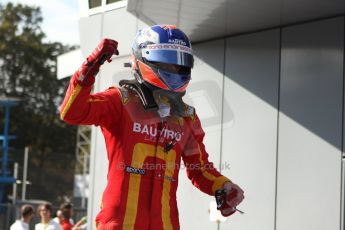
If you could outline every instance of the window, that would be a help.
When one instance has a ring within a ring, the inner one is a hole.
[[[106,4],[108,4],[120,1],[121,0],[106,0]]]
[[[88,4],[88,8],[87,13],[89,15],[98,14],[104,12],[110,11],[115,9],[122,8],[127,6],[127,1],[123,0],[89,0],[84,2],[86,3],[84,4]]]
[[[102,0],[89,0],[89,7],[90,9],[93,8],[101,6]]]

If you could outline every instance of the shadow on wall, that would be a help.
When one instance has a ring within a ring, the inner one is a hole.
[[[278,29],[229,38],[226,42],[225,73],[226,78],[244,88],[302,126],[329,143],[341,151],[343,108],[343,87],[344,17],[336,18],[289,27],[282,28],[282,38],[280,42],[280,30]],[[219,72],[223,72],[215,62],[207,62]]]

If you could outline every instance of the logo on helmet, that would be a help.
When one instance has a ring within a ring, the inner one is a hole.
[[[177,44],[176,44],[162,43],[164,44],[159,44],[147,45],[146,49],[143,49],[144,53],[149,54],[144,51],[151,50],[165,50],[182,51],[191,54],[192,54],[192,49],[186,46],[181,45]]]
[[[169,39],[168,42],[171,43],[178,44],[186,46],[188,44],[184,41],[179,39]]]

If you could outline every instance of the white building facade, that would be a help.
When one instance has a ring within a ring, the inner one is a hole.
[[[88,9],[88,1],[81,1],[86,9],[79,23],[80,28],[81,52],[85,58],[104,37],[118,40],[120,56],[103,66],[96,80],[94,92],[102,91],[111,86],[118,86],[119,79],[132,79],[130,71],[122,65],[129,60],[132,42],[138,29],[155,24],[175,24],[190,36],[195,54],[195,66],[192,71],[192,80],[184,101],[194,106],[201,119],[206,134],[205,143],[210,158],[221,171],[245,190],[245,200],[238,208],[244,211],[243,215],[237,213],[223,222],[210,221],[209,207],[214,198],[201,193],[188,180],[184,169],[180,171],[178,197],[181,229],[223,230],[227,229],[246,230],[343,230],[344,183],[343,168],[344,144],[344,22],[345,2],[341,0],[266,1],[198,0],[137,0],[121,1],[109,4],[103,0],[98,7]],[[98,212],[103,189],[106,183],[107,161],[104,139],[98,127],[92,127],[92,134],[90,168],[90,192],[88,206],[88,229],[95,229],[94,219]]]

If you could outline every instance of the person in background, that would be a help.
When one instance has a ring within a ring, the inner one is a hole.
[[[61,210],[57,210],[56,215],[56,216],[57,217],[53,218],[53,221],[59,224],[60,224],[63,218],[62,215],[62,211]]]
[[[73,214],[73,205],[70,203],[63,203],[60,207],[60,208],[62,215],[62,220],[61,218],[60,223],[62,230],[72,230],[73,226],[73,223],[71,223],[71,218]]]
[[[53,221],[59,224],[60,224],[63,219],[62,211],[59,209],[58,211],[57,209],[56,216],[54,219],[53,217]],[[72,225],[74,225],[74,221],[71,217],[69,220]]]
[[[10,230],[29,230],[29,224],[32,219],[34,215],[34,210],[32,206],[30,205],[23,205],[21,208],[21,219],[19,220],[17,220],[11,225]]]
[[[41,219],[41,222],[35,225],[35,230],[61,230],[61,226],[57,223],[52,220],[52,212],[53,214],[52,206],[48,203],[44,203],[38,206],[38,213]]]

